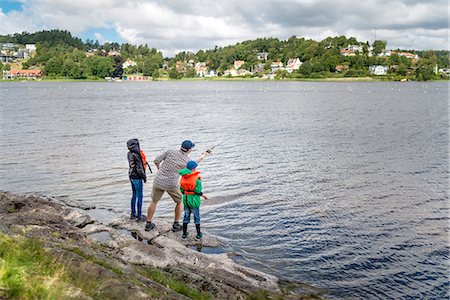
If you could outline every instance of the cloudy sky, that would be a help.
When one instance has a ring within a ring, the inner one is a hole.
[[[31,32],[47,29],[67,29],[74,35],[83,39],[96,39],[101,43],[108,41],[136,44],[146,44],[163,51],[166,56],[170,56],[179,51],[185,50],[212,49],[215,45],[224,46],[259,37],[274,37],[285,39],[293,35],[320,40],[329,36],[353,36],[360,40],[372,43],[374,39],[386,40],[390,49],[449,49],[449,0],[418,1],[414,0],[346,0],[340,1],[314,0],[218,0],[214,1],[196,0],[48,0],[0,0],[0,35],[26,31]]]

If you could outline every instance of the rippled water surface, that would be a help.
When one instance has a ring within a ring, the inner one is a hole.
[[[449,104],[447,83],[320,83],[298,82],[204,82],[101,83],[0,83],[1,108],[0,189],[18,193],[35,192],[127,212],[131,188],[127,177],[126,140],[137,136],[150,159],[166,149],[177,148],[183,139],[192,139],[197,145],[191,157],[195,158],[207,147],[216,146],[214,153],[199,166],[204,178],[205,192],[212,198],[202,206],[203,226],[210,232],[221,236],[233,251],[241,254],[239,261],[270,273],[325,288],[331,296],[348,298],[449,298],[449,159]],[[172,216],[173,201],[166,197],[159,204],[156,216]],[[150,201],[152,174],[145,188],[145,209]]]

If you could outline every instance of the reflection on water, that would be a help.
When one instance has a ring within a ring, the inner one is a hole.
[[[212,233],[219,235],[241,255],[235,258],[243,263],[277,275],[329,289],[333,296],[358,298],[448,298],[448,223],[449,219],[448,186],[448,87],[446,83],[321,83],[299,82],[150,82],[140,83],[0,83],[1,115],[0,188],[14,192],[39,192],[51,196],[63,197],[69,202],[91,204],[128,213],[131,187],[127,177],[126,140],[137,136],[150,160],[167,148],[177,148],[183,139],[191,139],[197,144],[191,158],[197,157],[204,149],[215,146],[214,153],[200,165],[206,192],[211,199],[202,204],[202,226]],[[156,216],[173,216],[173,202],[166,195],[158,205]],[[144,188],[144,211],[149,203],[153,174],[149,174],[149,179]]]

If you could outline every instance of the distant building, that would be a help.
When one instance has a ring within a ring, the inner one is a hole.
[[[237,69],[232,68],[224,71],[224,76],[239,77],[241,76],[252,75],[253,73],[247,70],[243,69],[235,70]]]
[[[196,75],[199,77],[205,77],[207,73],[207,67],[205,62],[199,62],[195,64]]]
[[[7,50],[13,51],[14,50],[17,48],[13,43],[4,43],[2,47],[2,49]]]
[[[289,59],[286,65],[286,70],[288,73],[292,73],[295,70],[299,70],[299,67],[303,64],[300,60],[299,58],[293,58]]]
[[[280,61],[274,61],[276,62],[272,62],[271,67],[271,69],[273,73],[277,71],[277,70],[284,69],[283,63]]]
[[[26,44],[25,47],[28,51],[33,52],[37,51],[36,50],[36,45],[34,44]]]
[[[186,73],[188,65],[185,61],[177,61],[175,67],[176,65],[176,71],[179,73]]]
[[[396,55],[405,57],[409,59],[419,59],[419,57],[417,54],[413,54],[408,52],[400,52],[389,50],[384,50],[377,56],[382,57],[390,57],[390,56],[395,54]]]
[[[238,61],[234,61],[234,69],[237,70],[245,64],[245,61],[237,60]]]
[[[126,60],[122,65],[122,68],[125,69],[129,67],[136,66],[137,64],[136,62],[130,59]]]
[[[123,80],[126,81],[148,81],[149,79],[150,78],[146,76],[136,75],[125,75],[124,77],[123,75]]]
[[[410,59],[417,59],[420,57],[416,54],[414,54],[406,52],[392,52],[393,54],[397,54],[398,56],[402,56],[407,58]]]
[[[265,70],[265,64],[263,63],[261,63],[254,66],[254,73],[258,73],[266,71]]]
[[[258,60],[261,60],[266,61],[268,58],[268,54],[270,53],[266,52],[258,52],[256,56]]]
[[[40,70],[10,70],[5,73],[4,76],[7,79],[22,78],[33,79],[37,79],[42,77],[43,75],[42,71]]]
[[[208,78],[212,77],[216,77],[217,75],[217,73],[213,70],[211,70],[204,76]]]
[[[348,46],[340,51],[340,54],[344,56],[355,56],[358,54],[362,54],[363,52],[363,47],[358,45],[348,45]]]
[[[342,72],[349,69],[349,65],[338,65],[335,67],[336,71],[337,72]]]
[[[375,75],[387,75],[387,73],[389,68],[388,66],[374,65],[372,66],[370,66],[369,69],[370,74]]]
[[[112,50],[108,52],[108,56],[121,56],[121,53],[120,52],[115,50]]]
[[[169,61],[165,60],[163,61],[162,70],[168,70],[169,68]]]
[[[391,56],[392,52],[389,50],[384,49],[380,54],[377,55],[380,57],[387,57]]]

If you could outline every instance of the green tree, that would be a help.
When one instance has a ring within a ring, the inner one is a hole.
[[[192,78],[196,76],[196,71],[194,67],[188,67],[186,71],[185,76],[187,78]]]
[[[159,78],[160,76],[159,69],[157,68],[155,68],[152,73],[151,75],[152,75],[153,80],[155,80]]]
[[[397,68],[397,74],[404,76],[407,75],[408,66],[406,64],[400,63]]]
[[[65,76],[69,78],[78,79],[84,78],[83,69],[80,65],[81,64],[73,61],[74,60],[66,59],[63,64],[61,75]]]
[[[168,72],[169,78],[174,79],[179,79],[181,78],[181,74],[177,72],[175,67],[171,67],[173,68],[170,68]]]
[[[424,53],[423,58],[422,58],[418,61],[416,70],[415,74],[416,76],[416,80],[423,81],[427,81],[432,79],[436,76],[435,72],[435,68],[437,64],[437,59],[436,54],[432,51],[428,51]]]
[[[101,78],[109,77],[113,75],[115,68],[115,64],[114,60],[110,57],[109,57],[92,56],[85,60],[84,62],[86,73],[84,73],[88,76],[92,76],[96,77]]]
[[[387,42],[382,40],[375,40],[372,45],[373,49],[373,53],[376,55],[381,53],[384,49],[386,49]]]
[[[62,57],[54,57],[50,59],[49,59],[45,65],[44,70],[45,74],[51,76],[56,76],[60,74],[63,66],[64,61],[63,61]]]
[[[29,61],[24,61],[22,64],[22,68],[25,69],[29,69],[30,66]],[[1,62],[0,65],[2,65]]]

